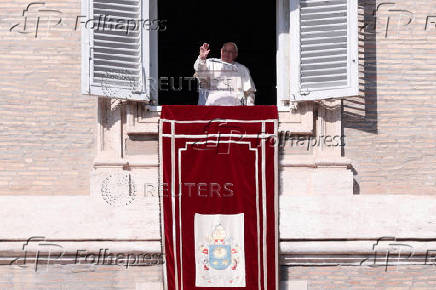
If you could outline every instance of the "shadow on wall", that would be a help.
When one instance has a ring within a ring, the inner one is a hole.
[[[377,119],[377,68],[376,41],[375,12],[377,8],[376,0],[359,0],[359,69],[359,96],[347,99],[343,101],[343,118],[342,123],[344,128],[352,128],[374,134],[378,134]]]
[[[376,19],[377,4],[375,0],[358,0],[359,22],[359,80],[359,96],[343,100],[342,113],[342,135],[344,136],[344,129],[347,128],[355,129],[372,134],[378,134],[377,111],[377,72]],[[353,182],[353,194],[357,195],[360,194],[360,188],[358,180],[358,173],[356,169],[352,168],[354,177]],[[343,146],[342,148],[342,157],[345,154]]]

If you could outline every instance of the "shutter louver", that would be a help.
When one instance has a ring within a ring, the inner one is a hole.
[[[140,2],[127,0],[93,0],[93,19],[102,19],[103,25],[102,29],[98,28],[93,30],[92,57],[93,64],[92,77],[92,83],[102,87],[103,93],[110,97],[128,98],[125,93],[132,95],[136,92],[140,91],[141,74],[141,30],[136,27],[130,31],[126,30],[130,27],[130,22],[141,19],[140,10]],[[124,28],[121,24],[117,26],[118,22],[124,23]]]
[[[143,63],[143,48],[142,9],[141,0],[91,0],[89,3],[89,11],[88,15],[89,19],[93,19],[94,27],[88,28],[89,38],[89,93],[112,98],[139,100],[147,100],[144,87],[145,75]]]
[[[291,50],[291,92],[295,100],[311,100],[352,96],[358,94],[357,51],[357,0],[291,0]]]

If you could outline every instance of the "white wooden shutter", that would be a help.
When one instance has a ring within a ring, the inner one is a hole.
[[[88,28],[82,23],[82,93],[90,94],[112,98],[139,100],[146,101],[150,99],[150,95],[146,87],[146,81],[150,73],[150,45],[145,45],[150,38],[150,31],[143,28],[143,19],[149,19],[150,13],[150,8],[147,0],[84,0],[86,4],[82,3],[82,12],[86,12],[87,19],[94,19],[94,30],[89,23]],[[130,31],[126,33],[126,25],[129,20]],[[132,30],[134,21],[137,27]]]
[[[291,101],[312,100],[353,96],[358,95],[358,45],[357,0],[290,0],[290,81]]]

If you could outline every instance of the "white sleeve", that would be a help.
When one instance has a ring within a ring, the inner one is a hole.
[[[207,61],[208,60],[203,60],[199,58],[197,58],[194,64],[194,69],[196,72],[201,71],[208,70]]]
[[[244,72],[243,84],[242,84],[244,92],[244,96],[247,98],[247,105],[254,105],[255,103],[255,95],[256,89],[253,81],[250,75],[248,68],[244,67]]]
[[[255,93],[253,92],[249,92],[247,96],[247,105],[255,105]]]

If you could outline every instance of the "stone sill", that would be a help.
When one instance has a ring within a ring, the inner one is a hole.
[[[369,240],[365,241],[302,241],[296,242],[280,241],[280,265],[297,266],[310,266],[335,265],[358,266],[386,267],[386,253],[390,253],[388,267],[399,265],[425,265],[434,266],[434,250],[436,246],[436,241],[423,241],[419,242],[407,240],[398,241],[386,240],[381,242],[376,240]],[[100,255],[99,261],[102,262],[103,257],[122,255],[125,257],[132,256],[148,257],[151,266],[162,262],[161,251],[161,244],[160,240],[152,241],[76,241],[48,240],[44,241],[36,239],[29,243],[30,247],[26,247],[26,251],[22,250],[26,240],[0,242],[0,265],[22,265],[26,256],[26,265],[33,265],[39,253],[38,262],[42,264],[48,261],[52,264],[79,264],[92,263],[92,259],[84,260],[86,255],[94,255],[94,259]],[[49,248],[52,256],[48,257]],[[148,264],[145,259],[143,263]]]
[[[281,157],[279,161],[279,167],[296,167],[319,168],[351,168],[352,164],[350,159],[342,157],[336,157],[327,156],[323,158],[305,155],[287,155]],[[94,168],[141,168],[158,167],[158,155],[138,155],[136,156],[130,156],[124,159],[117,159],[105,158],[103,155],[96,158],[93,164]]]

